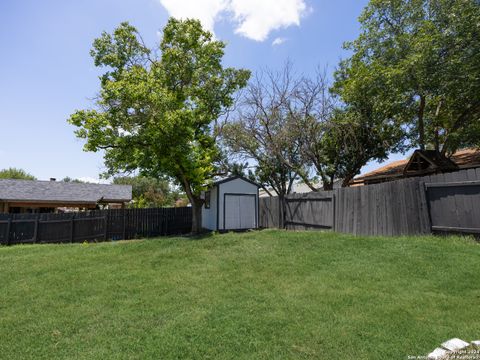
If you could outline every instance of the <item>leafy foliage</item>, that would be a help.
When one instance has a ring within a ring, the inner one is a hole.
[[[193,20],[182,21],[171,18],[164,29],[163,37],[158,49],[150,49],[146,47],[136,29],[127,23],[122,23],[112,34],[104,33],[94,43],[91,53],[96,66],[108,68],[101,78],[101,89],[96,102],[97,109],[76,111],[70,118],[70,123],[78,127],[75,135],[86,140],[85,150],[90,151],[104,150],[104,157],[108,175],[138,170],[145,176],[171,179],[181,186],[187,195],[194,209],[193,230],[199,232],[201,224],[201,192],[217,173],[216,163],[220,157],[213,129],[215,123],[234,103],[233,94],[245,85],[249,75],[248,71],[222,67],[225,43],[213,39],[211,33],[203,30],[199,21]]]
[[[162,207],[171,206],[175,206],[179,199],[183,204],[185,196],[180,191],[173,189],[169,182],[165,180],[140,176],[133,176],[131,177],[126,176],[122,177],[115,177],[112,184],[123,185],[131,185],[132,189],[133,207],[138,208]]]
[[[85,183],[85,181],[67,176],[68,177],[66,177],[61,180],[62,182],[75,183]]]
[[[399,128],[392,124],[385,124],[374,116],[363,116],[358,110],[356,111],[351,108],[336,108],[331,117],[323,128],[322,135],[316,143],[314,138],[308,147],[315,147],[316,160],[320,165],[324,189],[332,189],[335,181],[341,180],[343,187],[349,186],[350,182],[360,171],[362,167],[372,160],[383,160],[387,158],[389,153],[403,148]]]
[[[348,185],[350,181],[371,158],[385,158],[388,150],[394,142],[392,134],[387,132],[394,126],[383,127],[368,117],[361,116],[338,106],[337,97],[330,95],[328,82],[324,72],[319,71],[312,77],[295,74],[291,65],[287,64],[280,73],[268,71],[259,74],[249,85],[240,107],[237,120],[225,126],[223,130],[224,140],[231,150],[246,158],[254,159],[256,166],[256,180],[280,196],[290,193],[293,183],[300,178],[314,191],[319,191],[318,178],[322,180],[322,189],[331,190],[335,181],[344,178],[343,185]]]
[[[15,179],[32,180],[36,180],[36,177],[26,172],[25,170],[17,168],[10,168],[6,169],[0,170],[0,179]]]
[[[474,0],[411,0],[405,1],[371,0],[361,17],[362,32],[357,40],[346,44],[347,49],[353,51],[352,57],[342,62],[336,77],[335,90],[346,104],[348,109],[372,119],[378,124],[392,124],[402,131],[407,146],[431,147],[448,154],[463,146],[480,145],[480,40],[480,4]]]
[[[275,178],[280,187],[289,183],[288,174],[300,177],[313,190],[318,190],[311,180],[317,176],[321,178],[324,190],[331,189],[336,179],[342,179],[342,185],[347,186],[364,165],[371,160],[385,160],[391,152],[403,152],[413,147],[433,148],[448,155],[463,146],[480,146],[480,2],[473,0],[409,0],[405,1],[371,0],[360,18],[362,31],[358,39],[345,45],[353,53],[351,57],[341,62],[335,73],[335,81],[329,93],[324,77],[295,77],[287,67],[281,76],[270,76],[252,84],[240,112],[240,121],[226,129],[231,149],[255,159],[259,181],[265,182]]]

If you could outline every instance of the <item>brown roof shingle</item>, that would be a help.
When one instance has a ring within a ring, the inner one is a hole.
[[[358,183],[370,179],[376,178],[376,179],[384,177],[386,178],[397,177],[402,177],[405,166],[409,163],[409,159],[397,160],[377,169],[362,175],[355,178],[353,182]],[[480,167],[480,149],[467,148],[460,150],[453,154],[450,158],[460,169]]]

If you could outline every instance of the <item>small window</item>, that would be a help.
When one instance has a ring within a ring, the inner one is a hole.
[[[205,209],[210,209],[210,203],[211,193],[210,191],[206,191],[205,194]]]

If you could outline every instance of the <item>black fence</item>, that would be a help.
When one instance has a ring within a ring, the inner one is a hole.
[[[284,224],[287,229],[307,229],[311,228],[330,229],[340,232],[361,235],[376,235],[387,236],[412,235],[444,232],[480,234],[480,168],[428,176],[411,178],[372,185],[338,189],[328,192],[287,195],[284,207]],[[260,227],[279,227],[282,212],[280,204],[277,197],[260,199]]]
[[[27,243],[58,243],[131,239],[144,238],[189,233],[191,229],[192,210],[188,207],[176,208],[126,209],[99,210],[84,212],[53,214],[0,214],[0,243],[5,245]]]

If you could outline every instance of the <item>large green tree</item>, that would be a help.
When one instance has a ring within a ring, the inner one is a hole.
[[[30,174],[24,170],[23,169],[15,168],[8,168],[6,169],[0,170],[0,179],[13,179],[32,180],[36,180],[36,177]]]
[[[371,0],[360,18],[362,30],[358,39],[345,45],[354,54],[342,63],[336,75],[335,91],[339,94],[349,110],[378,123],[391,124],[402,130],[406,144],[412,147],[432,148],[448,155],[460,147],[480,145],[480,40],[480,6],[478,0]]]
[[[214,40],[211,33],[202,29],[200,22],[195,20],[177,20],[171,17],[163,31],[163,37],[158,48],[148,49],[135,28],[127,23],[122,23],[112,34],[106,33],[94,41],[91,53],[97,66],[106,68],[106,72],[100,78],[101,89],[96,101],[96,110],[79,110],[70,117],[70,123],[78,127],[75,135],[86,140],[85,151],[103,151],[108,175],[137,170],[143,175],[159,178],[168,178],[176,182],[186,194],[193,208],[193,219],[192,232],[201,231],[201,193],[217,173],[216,163],[220,156],[213,129],[217,120],[233,105],[235,92],[245,86],[250,74],[248,71],[222,67],[225,43]]]
[[[353,178],[360,173],[361,168],[373,159],[378,160],[386,160],[390,151],[397,151],[403,148],[401,140],[401,131],[390,124],[385,124],[373,116],[364,116],[360,111],[355,111],[350,108],[336,108],[329,120],[325,125],[320,135],[316,138],[317,131],[305,132],[314,138],[305,144],[306,151],[315,162],[316,167],[320,168],[324,186],[324,190],[332,190],[335,181],[341,181],[341,187],[349,186]]]

